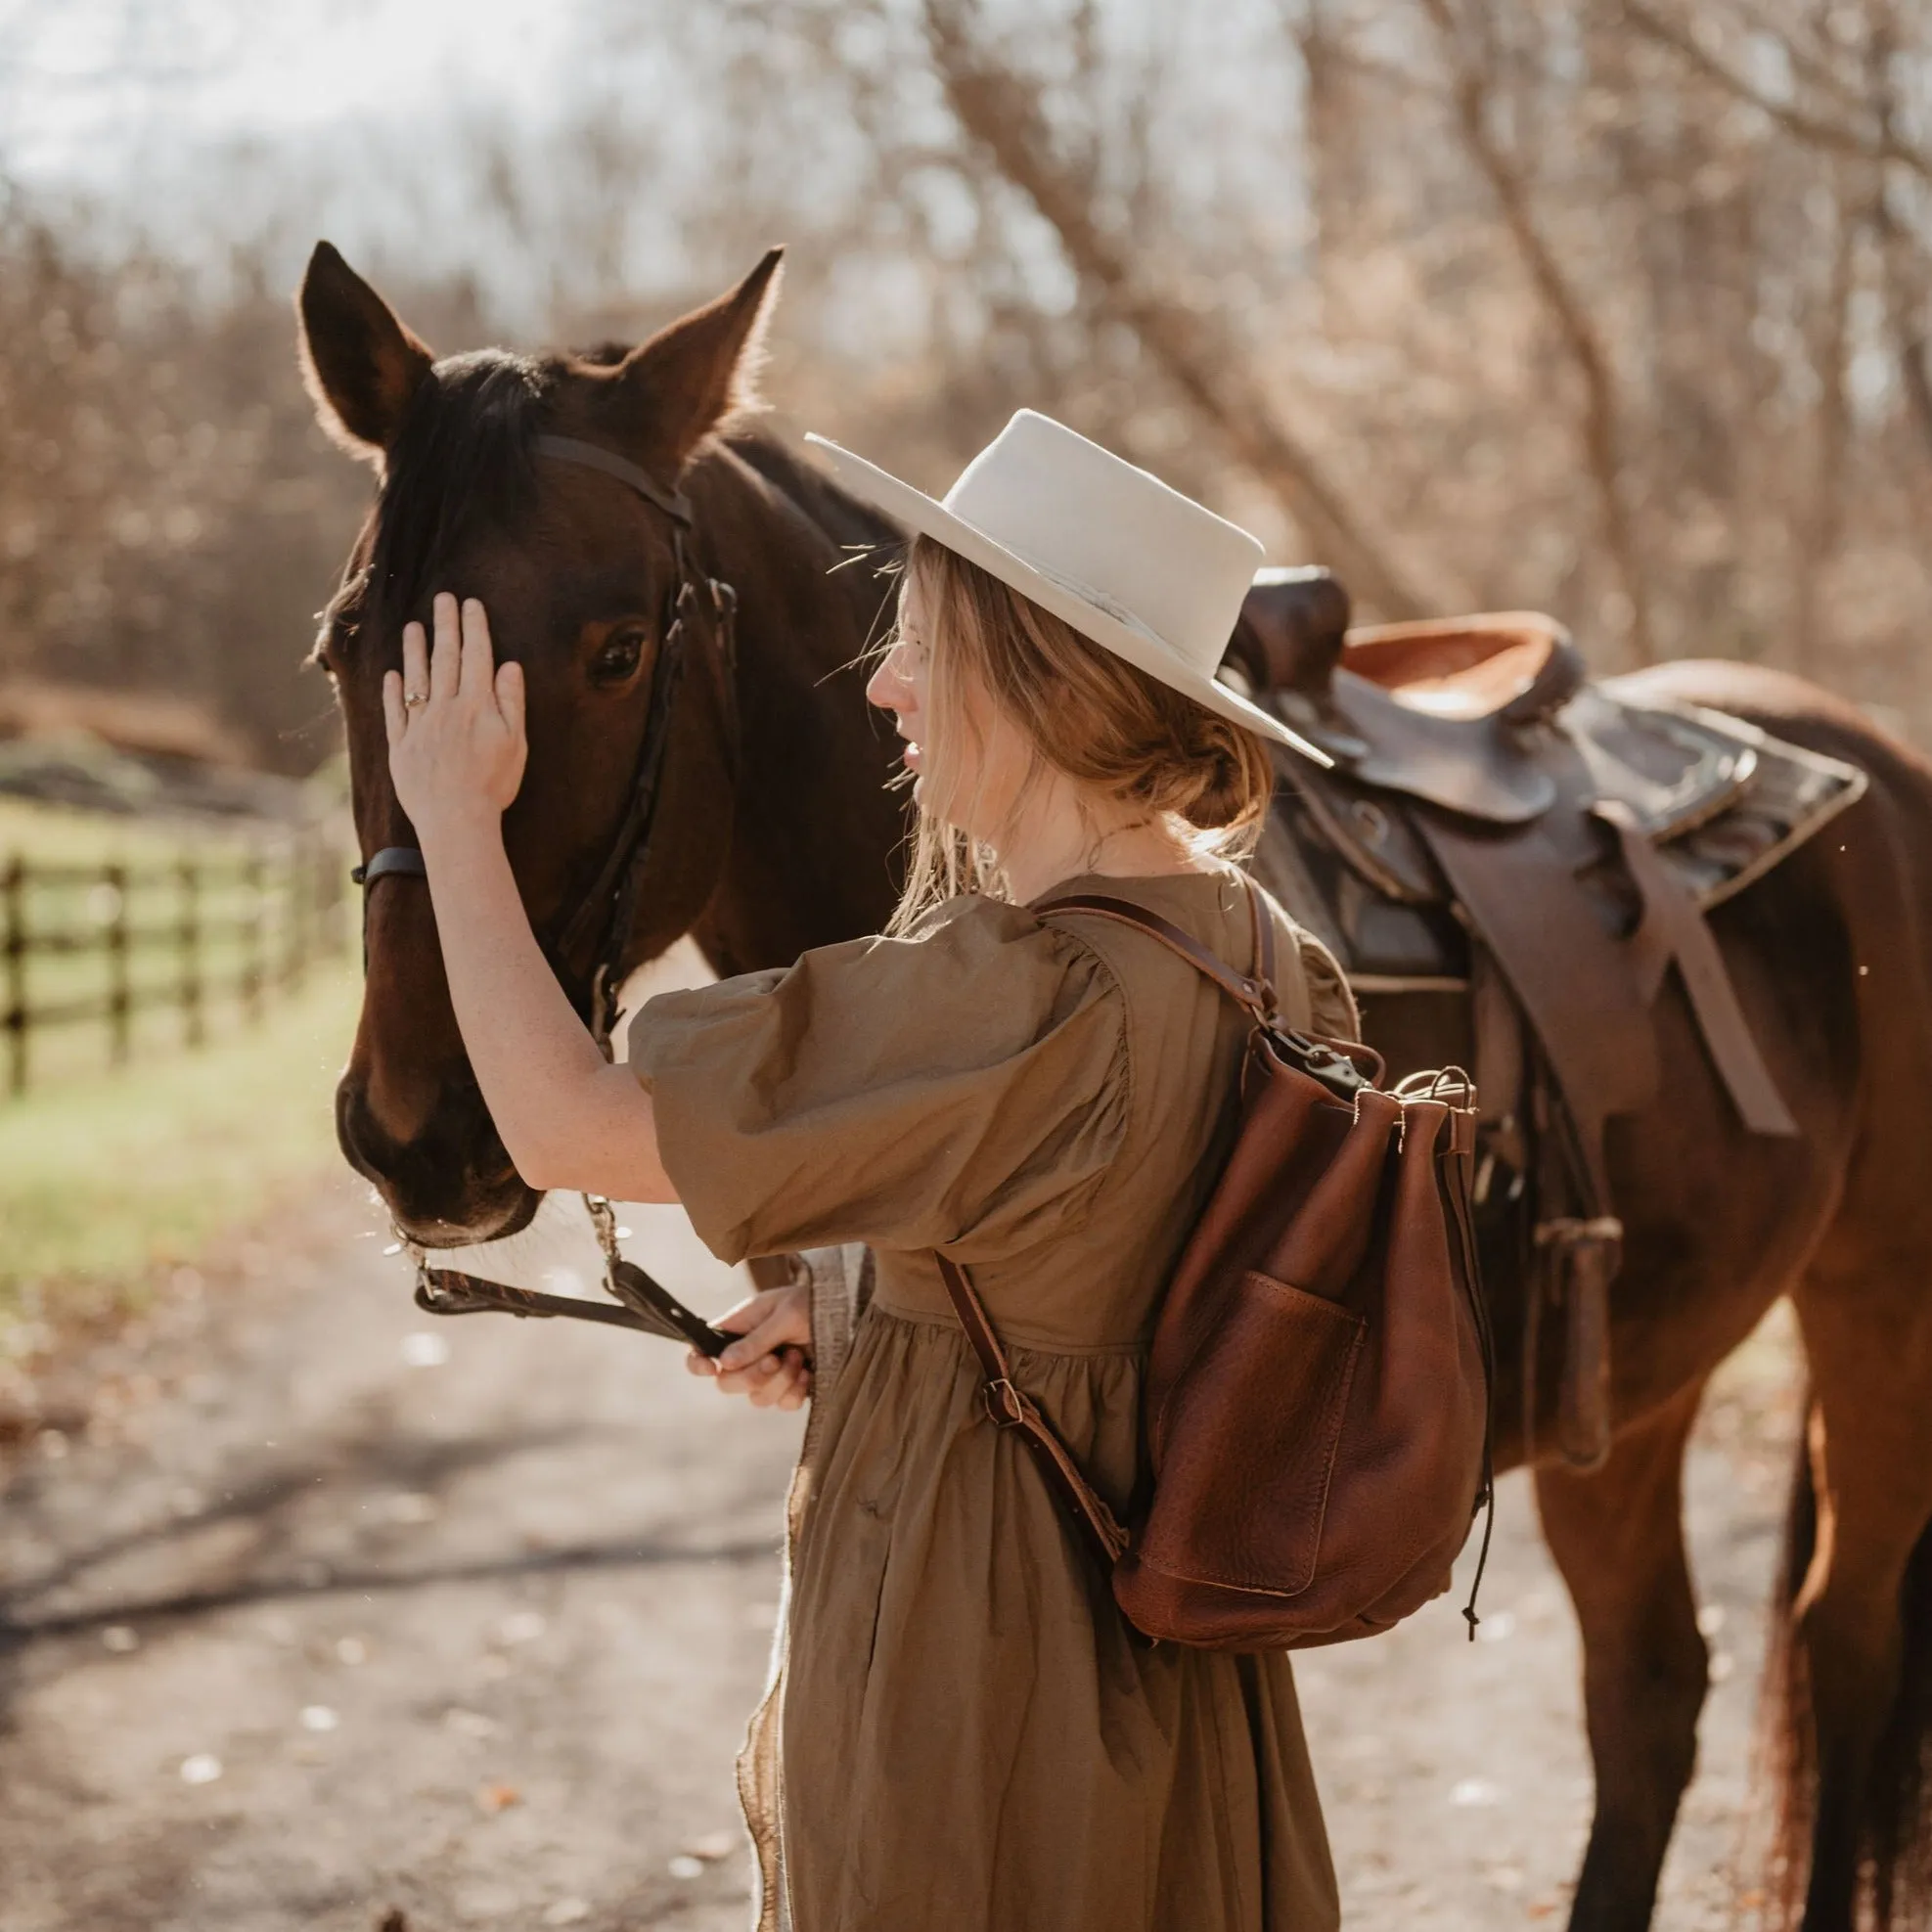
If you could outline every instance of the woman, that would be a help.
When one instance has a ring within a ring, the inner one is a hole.
[[[422,840],[457,1014],[504,1144],[530,1184],[683,1204],[721,1259],[809,1249],[809,1283],[755,1295],[726,1321],[743,1338],[701,1371],[761,1406],[815,1405],[791,1505],[791,1585],[776,1678],[740,1768],[764,1876],[761,1926],[842,1932],[1316,1932],[1337,1922],[1335,1887],[1286,1655],[1236,1656],[1151,1645],[1123,1623],[1102,1576],[1018,1442],[989,1421],[931,1250],[968,1266],[1027,1389],[1115,1509],[1126,1510],[1143,1474],[1138,1387],[1162,1287],[1229,1146],[1245,1019],[1207,980],[1140,932],[1036,904],[1081,888],[1134,898],[1247,971],[1255,937],[1234,856],[1251,842],[1274,787],[1267,739],[1295,740],[1212,676],[1261,551],[1250,537],[1058,425],[1023,411],[939,504],[829,444],[840,479],[914,529],[894,639],[868,691],[898,726],[920,814],[916,858],[892,935],[809,952],[796,965],[650,1001],[630,1026],[628,1067],[607,1067],[540,956],[504,857],[498,818],[518,787],[523,756],[519,667],[494,669],[481,608],[437,599],[433,657],[416,625],[385,692],[395,787]],[[1356,1019],[1335,963],[1268,902],[1286,941],[1281,1011],[1298,1029],[1353,1036]]]

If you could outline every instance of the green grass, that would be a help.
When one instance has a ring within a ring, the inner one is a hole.
[[[261,1004],[273,1007],[286,966],[318,943],[313,911],[298,923],[292,890],[299,881],[311,906],[313,850],[257,828],[108,816],[0,797],[0,863],[17,854],[32,868],[124,866],[124,893],[103,876],[54,880],[29,875],[22,903],[29,939],[65,934],[81,942],[74,950],[32,949],[25,958],[23,991],[30,1013],[107,999],[114,979],[107,939],[117,915],[126,927],[125,981],[131,1001],[126,1049],[134,1062],[191,1045],[195,1031],[217,1039],[248,1016],[244,988],[251,972],[265,980]],[[85,1077],[111,1064],[112,1041],[105,1017],[31,1025],[27,1038],[27,1080],[32,1091]],[[190,858],[203,872],[196,898],[199,932],[193,976],[187,974],[180,928],[188,902],[176,868]],[[331,891],[341,892],[346,879],[332,855],[323,859]],[[325,918],[342,942],[348,908],[338,903]],[[253,883],[236,869],[251,854],[261,863]],[[185,979],[202,989],[192,1010],[183,997]]]
[[[185,1052],[91,1079],[67,1081],[0,1107],[0,1328],[20,1310],[23,1296],[57,1319],[62,1294],[84,1290],[139,1293],[141,1279],[159,1267],[189,1260],[221,1231],[269,1210],[277,1200],[337,1165],[330,1097],[351,1036],[360,996],[359,974],[345,962],[319,966],[301,991],[272,1006],[265,1020],[198,1052]]]
[[[0,1104],[0,1356],[23,1309],[57,1327],[67,1311],[92,1314],[140,1297],[157,1270],[190,1261],[223,1231],[254,1218],[337,1166],[330,1097],[352,1033],[361,985],[346,944],[333,956],[310,961],[299,988],[266,990],[261,1018],[250,1020],[230,992],[211,997],[205,1009],[206,1046],[187,1048],[183,1014],[168,1006],[136,1016],[128,1065],[110,1067],[108,1028],[97,1021],[34,1032],[30,1042],[28,1091]],[[248,830],[91,814],[0,796],[0,860],[17,851],[34,865],[125,865],[134,871],[169,867],[186,855],[216,863],[248,850]],[[82,955],[29,958],[28,1000],[85,997],[106,986],[106,961]],[[79,927],[102,915],[81,886],[29,894],[30,928]],[[163,983],[175,964],[166,940],[130,947],[131,982]],[[166,925],[173,909],[164,885],[130,890],[129,923]],[[209,938],[202,960],[211,982],[232,982],[244,957],[239,940]],[[234,910],[229,885],[208,891],[206,911],[217,919]]]

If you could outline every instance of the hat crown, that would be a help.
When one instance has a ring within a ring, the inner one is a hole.
[[[968,466],[945,498],[943,506],[1053,580],[1163,645],[1197,672],[1211,676],[1222,659],[1255,571],[1264,560],[1263,548],[1251,535],[1068,427],[1037,412],[1022,409]]]

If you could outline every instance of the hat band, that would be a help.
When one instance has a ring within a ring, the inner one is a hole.
[[[1058,588],[1168,652],[1182,665],[1189,662],[1183,652],[1113,596],[1049,563],[1029,556],[1021,549],[979,525],[969,525],[985,538],[1012,556],[1020,563]]]

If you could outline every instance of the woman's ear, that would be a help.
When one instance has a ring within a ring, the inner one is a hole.
[[[353,272],[335,247],[324,240],[315,247],[296,299],[301,332],[301,359],[304,378],[323,427],[350,455],[379,464],[395,439],[409,404],[431,368],[434,358],[369,284]]]

